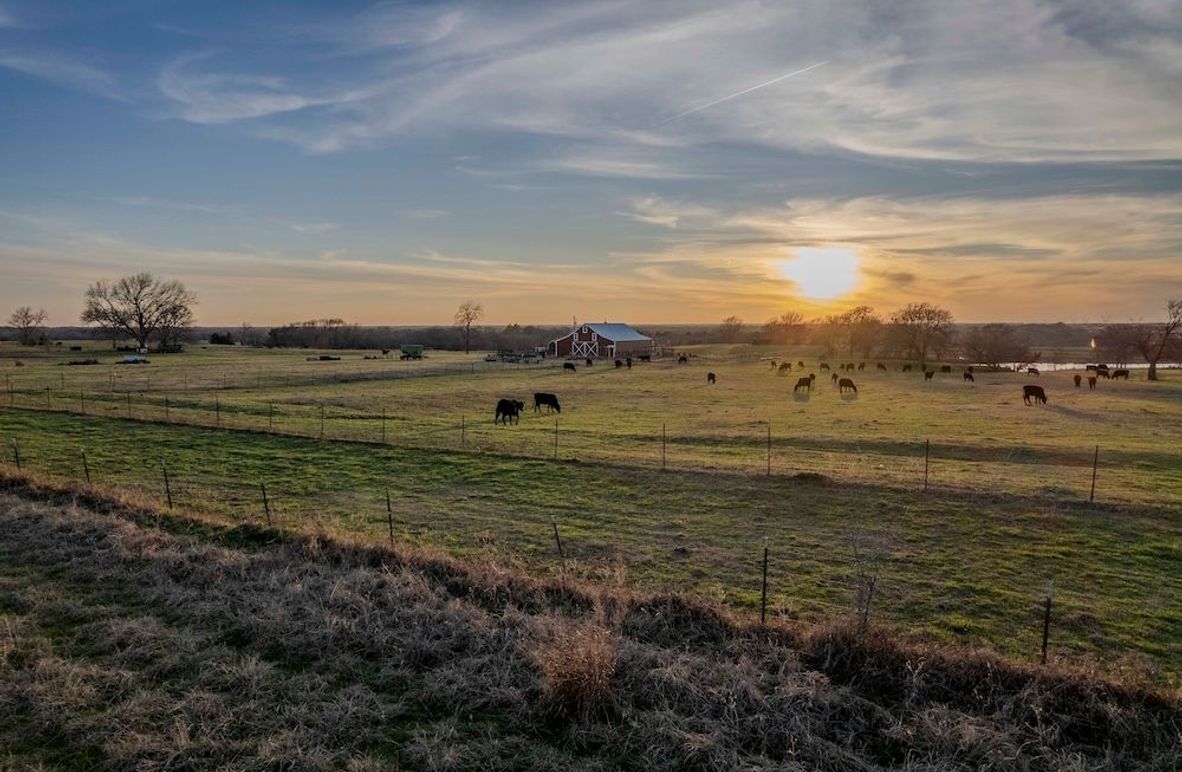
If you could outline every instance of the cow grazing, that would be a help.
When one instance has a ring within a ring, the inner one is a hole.
[[[642,362],[651,362],[651,355],[647,354],[638,355],[638,360]]]
[[[576,365],[572,362],[565,362],[563,366],[564,373],[566,371],[576,372]]]
[[[794,388],[794,393],[795,393],[802,388],[806,390],[806,392],[811,392],[811,388],[813,380],[812,378],[804,377],[798,378],[798,380]]]
[[[500,399],[497,404],[494,420],[494,425],[499,421],[504,425],[511,423],[519,423],[520,414],[524,408],[524,402],[518,400]]]
[[[785,362],[780,364],[777,370],[777,375],[783,375],[791,370],[791,363]]]
[[[963,374],[963,380],[966,382],[975,382],[975,379],[973,373],[966,370]]]
[[[616,359],[615,361],[614,359],[614,366],[618,369],[623,367],[624,366],[624,362],[620,359]]]
[[[387,356],[390,354],[391,350],[389,349],[382,349],[382,354],[383,356]]]
[[[1077,389],[1081,387],[1082,378],[1079,374],[1075,374],[1073,377],[1074,384]]]
[[[716,384],[716,375],[712,372],[707,372],[707,380],[708,384]]]
[[[1107,369],[1097,369],[1096,376],[1107,380],[1111,378],[1110,373]]]
[[[816,379],[816,374],[814,373],[810,373],[809,376],[810,383],[815,381]]]
[[[1040,373],[1038,369],[1034,367],[1029,367],[1027,370],[1027,374],[1038,377]]]
[[[828,371],[830,370],[830,366],[826,363],[821,363],[819,369],[822,371]]]
[[[1113,370],[1111,377],[1113,380],[1120,379],[1129,380],[1129,370],[1125,369],[1119,369],[1114,371]]]
[[[951,373],[953,368],[949,365],[944,365],[940,367],[940,372],[945,373]]]
[[[1089,390],[1095,391],[1097,379],[1095,376],[1091,376],[1087,378],[1089,386]]]
[[[770,369],[774,371],[777,367],[778,365],[776,361],[777,360],[771,360],[771,365]]]
[[[906,364],[902,366],[901,371],[904,372],[911,372],[912,370],[912,365],[908,364]]]
[[[865,362],[860,362],[858,365],[857,370],[860,372],[865,370],[866,364]]]
[[[678,364],[688,364],[688,357],[684,354],[680,354],[678,357]]]
[[[626,357],[625,362],[627,369],[631,369],[633,364],[632,359],[631,357]]]
[[[805,366],[803,362],[804,361],[799,361],[795,364],[800,368],[803,369]]]
[[[535,412],[539,411],[541,407],[545,406],[548,412],[555,411],[561,414],[561,408],[557,396],[551,393],[534,393],[534,406]]]
[[[928,381],[932,380],[935,373],[935,370],[924,370],[924,381]]]
[[[838,385],[837,384],[839,380],[839,377],[837,373],[833,373],[831,377],[831,380],[834,385]]]
[[[839,382],[839,393],[843,393],[848,389],[852,390],[856,395],[857,391],[857,387],[851,378],[841,378]]]
[[[1032,397],[1036,403],[1047,404],[1047,397],[1043,387],[1035,385],[1024,385],[1023,390],[1023,400],[1025,404],[1030,405]]]
[[[878,363],[877,363],[876,367],[878,371],[886,372],[888,368],[887,368],[885,364],[884,364],[880,362]]]

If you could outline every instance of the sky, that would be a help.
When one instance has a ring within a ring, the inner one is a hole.
[[[465,299],[481,302],[492,325],[609,319],[637,323],[715,322],[733,314],[755,324],[792,309],[811,317],[866,303],[887,314],[907,303],[928,301],[951,309],[959,321],[1119,321],[1161,318],[1166,297],[1182,295],[1182,0],[993,0],[875,0],[483,2],[268,2],[152,0],[0,0],[0,312],[25,304],[47,309],[52,325],[76,324],[87,284],[143,270],[183,281],[199,295],[198,324],[273,324],[331,316],[365,324],[446,324]]]

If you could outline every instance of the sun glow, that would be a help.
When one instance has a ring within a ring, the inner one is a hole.
[[[831,300],[847,294],[856,288],[859,277],[859,259],[854,251],[842,247],[827,247],[823,248],[795,248],[795,258],[778,262],[780,274],[795,284],[799,293],[806,298],[814,300]]]

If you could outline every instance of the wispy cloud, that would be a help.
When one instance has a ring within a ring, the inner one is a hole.
[[[32,51],[9,49],[0,49],[0,66],[75,89],[122,101],[127,99],[122,93],[114,76],[96,66],[80,61],[70,54],[44,50]]]
[[[417,220],[426,220],[442,218],[451,215],[450,211],[442,209],[419,208],[409,209],[404,211],[404,216],[410,219]]]

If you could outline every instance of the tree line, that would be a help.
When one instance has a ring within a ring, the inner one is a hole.
[[[867,304],[807,321],[799,311],[787,311],[750,330],[738,316],[726,317],[717,328],[684,327],[646,332],[663,345],[721,342],[784,345],[818,345],[830,356],[901,358],[919,360],[942,360],[961,354],[973,362],[991,366],[1032,363],[1041,359],[1021,325],[995,323],[969,327],[959,334],[952,312],[928,302],[912,303],[884,317]],[[481,304],[469,299],[457,308],[452,326],[404,327],[363,326],[336,318],[309,320],[270,328],[265,335],[244,323],[238,331],[215,331],[207,340],[212,344],[239,344],[278,347],[392,349],[406,342],[441,349],[527,351],[569,332],[566,326],[509,325],[499,329],[479,325],[485,312]],[[111,281],[99,280],[86,288],[80,321],[97,335],[113,341],[130,337],[140,349],[154,344],[158,350],[177,350],[185,340],[191,342],[197,296],[182,283],[141,272]],[[1138,358],[1148,363],[1148,378],[1155,381],[1159,362],[1182,362],[1182,297],[1167,300],[1165,322],[1110,324],[1100,329],[1091,342],[1099,358],[1123,364]],[[8,319],[19,344],[33,346],[48,343],[46,311],[22,305]]]

